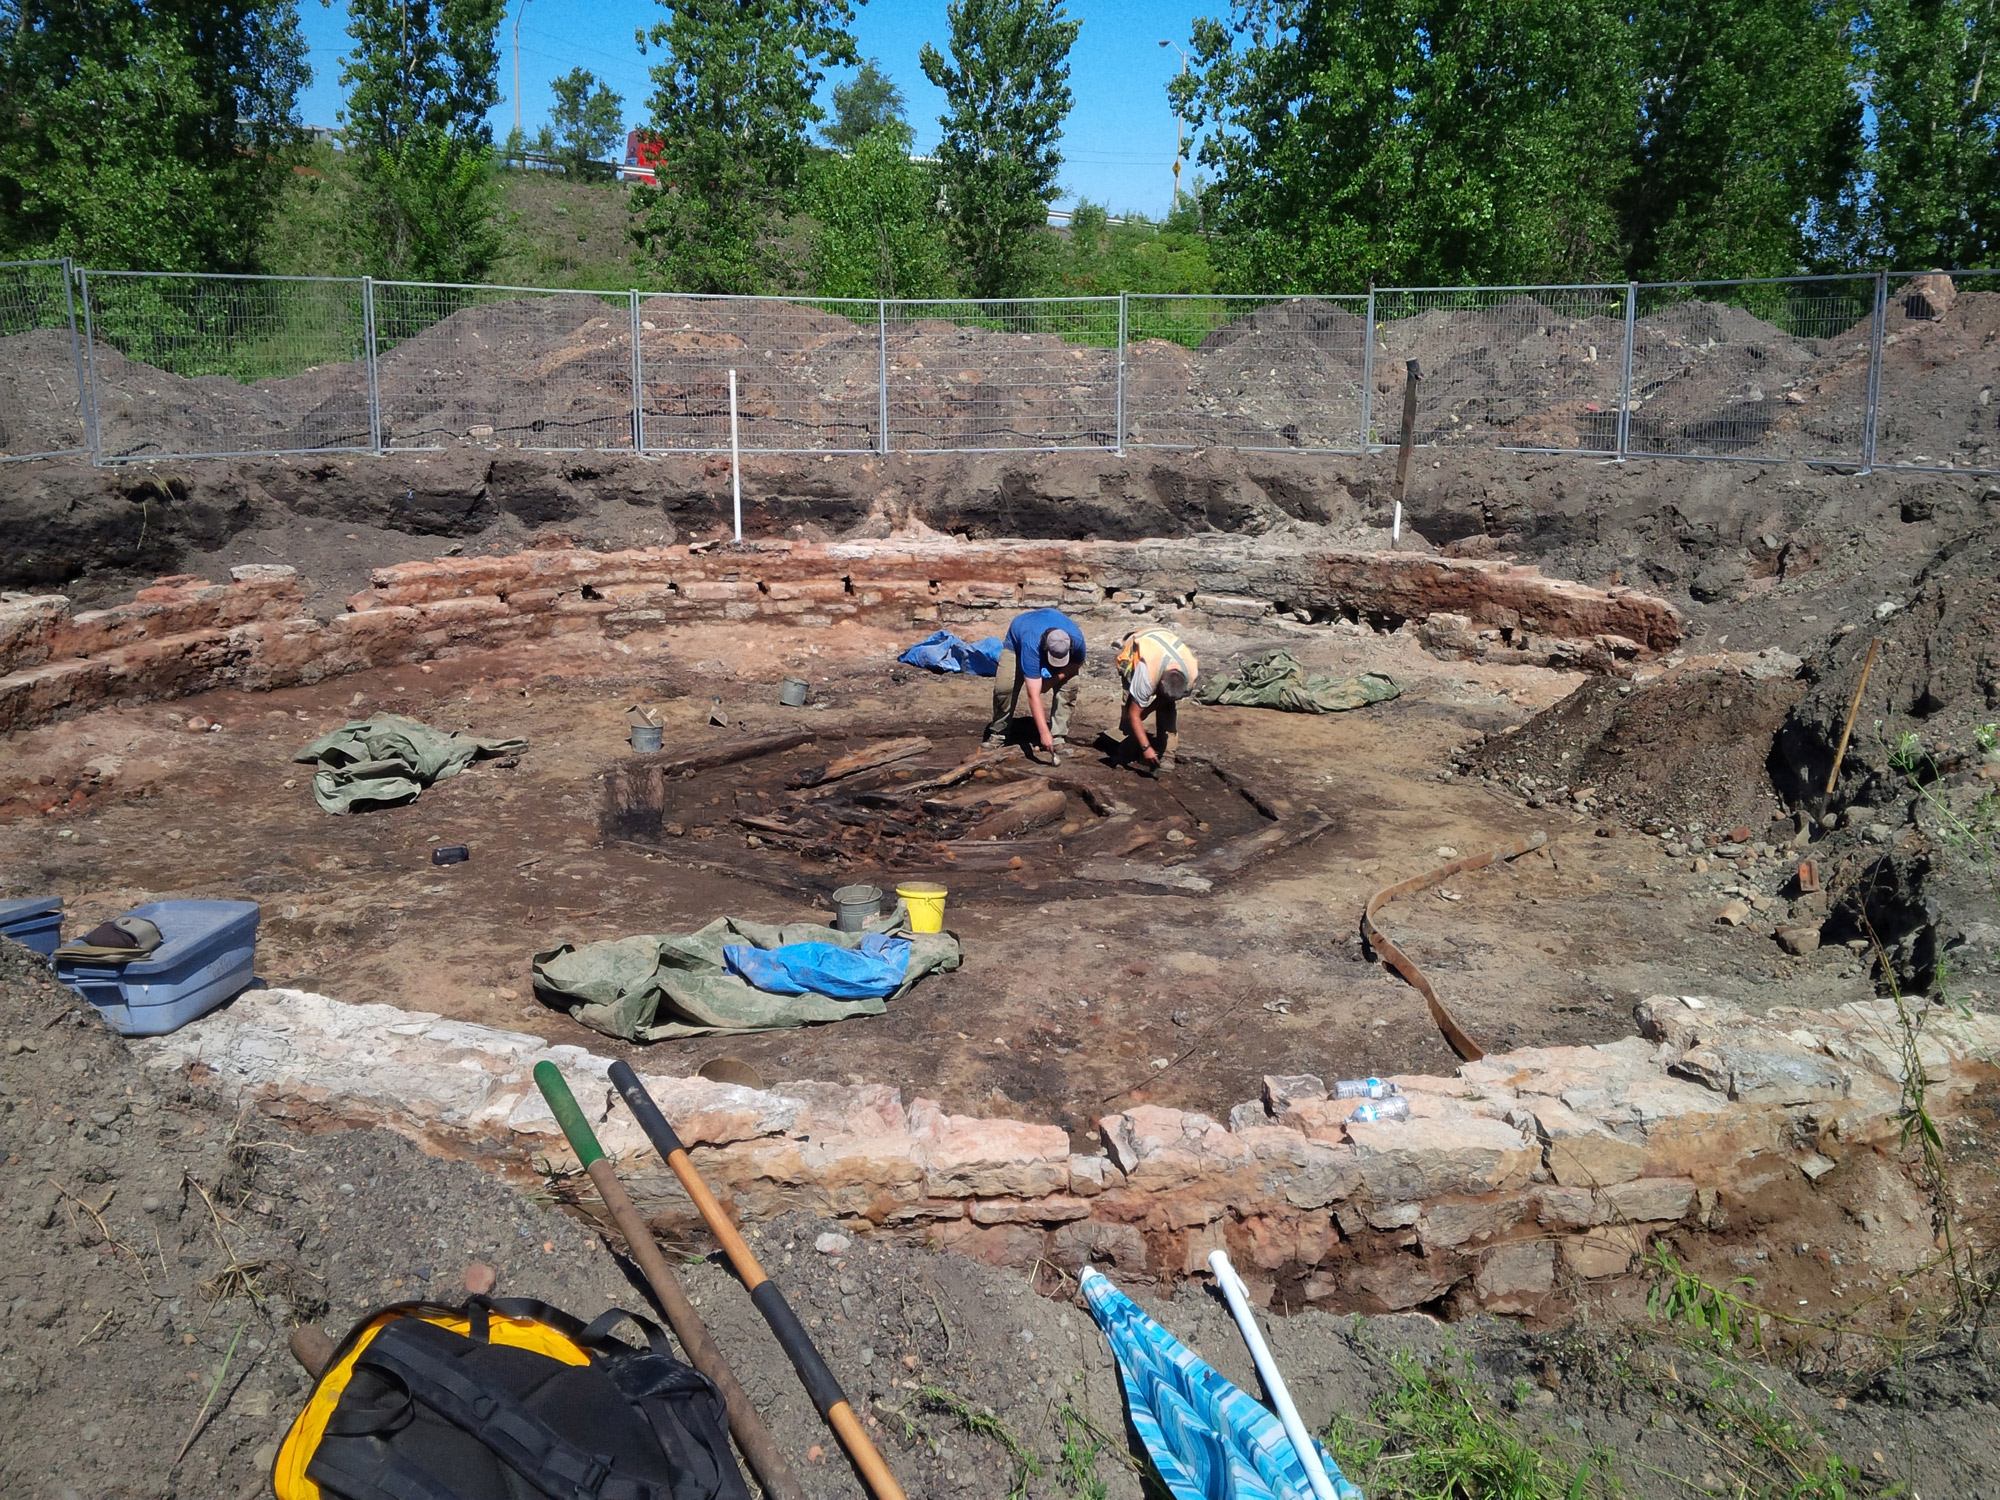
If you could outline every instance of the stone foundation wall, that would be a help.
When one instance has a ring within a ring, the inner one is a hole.
[[[704,549],[677,547],[606,553],[567,549],[410,563],[381,569],[342,614],[324,622],[303,613],[304,590],[289,567],[236,567],[228,584],[165,578],[126,605],[74,615],[60,596],[0,596],[0,733],[111,702],[159,700],[229,686],[265,689],[526,639],[582,633],[619,636],[717,620],[820,628],[844,620],[908,632],[995,633],[1013,611],[1047,604],[1126,627],[1150,618],[1186,618],[1234,631],[1274,616],[1432,622],[1425,636],[1441,649],[1605,671],[1680,642],[1681,619],[1667,602],[1630,589],[1593,589],[1508,563],[1400,553],[1317,550],[1281,539],[1224,537],[1141,543],[962,543],[926,540],[814,545],[768,542]]]
[[[1225,1246],[1265,1300],[1379,1312],[1441,1302],[1505,1313],[1533,1310],[1564,1280],[1625,1275],[1654,1234],[1753,1207],[1786,1179],[1815,1181],[1856,1154],[1898,1150],[1902,1055],[1892,1001],[1755,1015],[1662,995],[1638,1007],[1643,1035],[1597,1046],[1515,1050],[1460,1067],[1454,1076],[1397,1078],[1412,1111],[1408,1120],[1363,1123],[1316,1078],[1267,1078],[1263,1098],[1237,1106],[1228,1120],[1146,1105],[1101,1120],[1102,1152],[1077,1153],[1060,1127],[953,1115],[884,1086],[786,1082],[761,1091],[688,1077],[646,1080],[710,1181],[745,1221],[803,1206],[849,1222],[857,1232],[906,1233],[1008,1265],[1101,1263],[1165,1279],[1199,1272],[1210,1249]],[[604,1078],[610,1060],[579,1048],[382,1005],[353,1006],[301,991],[249,991],[230,1007],[143,1048],[150,1064],[305,1128],[381,1124],[436,1150],[525,1174],[534,1158],[569,1159],[529,1071],[543,1057],[559,1064],[642,1203],[663,1227],[687,1229],[695,1217]],[[1923,1014],[1920,1049],[1933,1113],[1944,1117],[1975,1084],[1993,1079],[2000,1018],[1937,1008]]]

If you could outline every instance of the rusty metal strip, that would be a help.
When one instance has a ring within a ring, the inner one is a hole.
[[[1455,1053],[1464,1061],[1479,1061],[1486,1053],[1460,1027],[1417,965],[1376,926],[1373,919],[1380,908],[1396,898],[1432,888],[1455,875],[1481,869],[1496,861],[1510,861],[1547,845],[1547,832],[1539,830],[1509,846],[1461,859],[1374,892],[1366,904],[1360,923],[1361,934],[1387,965],[1424,997],[1432,1018]]]

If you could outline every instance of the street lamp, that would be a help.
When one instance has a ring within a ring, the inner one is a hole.
[[[1183,116],[1177,106],[1176,113],[1177,135],[1177,150],[1173,165],[1173,207],[1177,208],[1179,203],[1181,166],[1185,145]],[[1159,42],[1160,47],[1171,47],[1181,56],[1183,76],[1190,71],[1188,55],[1177,43],[1164,39]]]
[[[517,138],[521,130],[520,42],[519,37],[521,17],[529,0],[520,0],[513,22],[514,80],[514,128]]]

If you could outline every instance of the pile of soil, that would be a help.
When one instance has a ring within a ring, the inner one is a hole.
[[[1735,668],[1703,669],[1687,666],[1635,687],[1609,678],[1593,678],[1513,732],[1491,737],[1459,762],[1460,771],[1511,786],[1527,797],[1531,806],[1563,801],[1640,826],[1653,826],[1697,836],[1746,825],[1761,835],[1780,808],[1766,765],[1773,736],[1804,688],[1787,677],[1753,677]]]

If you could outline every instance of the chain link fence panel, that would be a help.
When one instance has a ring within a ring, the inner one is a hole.
[[[2000,472],[2000,339],[2000,271],[1890,274],[1885,278],[1881,362],[1873,451],[1875,466],[1949,471]]]
[[[631,294],[442,284],[377,282],[372,285],[381,445],[387,449],[434,449],[461,444],[555,451],[631,451],[636,445]]]
[[[737,372],[738,442],[743,452],[880,452],[882,429],[881,340],[882,304],[874,300],[642,295],[639,305],[645,444],[650,451],[729,452],[729,371]]]
[[[895,451],[1000,451],[1075,448],[1118,449],[1122,432],[1120,297],[1001,300],[909,300],[884,303],[888,446]]]
[[[1792,461],[1859,464],[1864,461],[1875,282],[1874,276],[1639,285],[1636,291],[1628,449],[1631,454],[1773,462]]]
[[[1129,295],[1125,381],[1126,442],[1132,446],[1188,448],[1224,447],[1350,453],[1363,448],[1369,350],[1366,297],[1195,295]]]
[[[0,263],[0,461],[74,455],[89,451],[84,381],[70,270],[65,260]]]
[[[84,355],[99,454],[106,460],[213,457],[360,449],[370,446],[363,285],[353,280],[89,271],[79,276],[84,316]]]
[[[1542,287],[1379,289],[1374,296],[1372,443],[1397,443],[1409,361],[1415,358],[1420,372],[1414,438],[1416,444],[1599,454],[1616,453],[1628,292],[1622,284]]]

